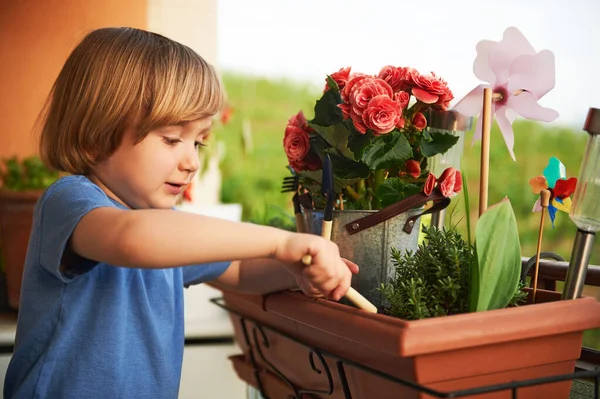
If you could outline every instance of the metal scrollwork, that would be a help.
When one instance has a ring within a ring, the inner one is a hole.
[[[267,359],[263,352],[262,348],[269,349],[270,343],[264,330],[261,325],[254,324],[252,329],[253,347],[263,363],[267,365],[269,370],[274,374],[290,388],[294,392],[294,396],[290,396],[289,399],[300,399],[305,395],[325,395],[329,396],[333,394],[334,386],[330,370],[324,357],[317,349],[311,348],[308,357],[311,370],[320,375],[324,372],[327,380],[328,388],[323,390],[311,389],[297,389],[290,379]],[[319,360],[320,367],[316,366],[315,357]]]

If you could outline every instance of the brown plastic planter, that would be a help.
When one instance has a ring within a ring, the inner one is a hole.
[[[30,191],[18,192],[0,189],[0,253],[3,258],[6,276],[9,306],[17,311],[19,305],[21,284],[23,271],[33,220],[33,215],[36,202],[43,193],[43,191]]]
[[[345,398],[337,368],[337,360],[327,355],[329,353],[403,380],[407,380],[437,391],[447,392],[515,381],[572,373],[580,352],[584,330],[600,327],[600,303],[591,297],[560,302],[560,294],[548,291],[538,291],[536,304],[513,308],[412,321],[407,321],[379,314],[370,314],[352,307],[320,299],[310,299],[297,292],[282,292],[260,297],[224,292],[225,305],[233,311],[326,352],[321,358],[313,353],[313,368],[310,361],[311,354],[307,347],[267,328],[257,328],[254,323],[232,313],[236,340],[245,352],[246,366],[239,366],[240,358],[236,358],[238,372],[252,366],[252,358],[269,377],[287,381],[295,388],[324,392],[311,396],[317,398]],[[352,364],[343,366],[352,399],[431,398],[435,397],[380,377]],[[571,380],[518,389],[518,398],[569,398]],[[481,399],[511,398],[511,390],[468,396]],[[256,377],[245,372],[240,377],[257,387]],[[329,384],[326,371],[330,371],[333,387]],[[253,351],[246,346],[246,335]]]

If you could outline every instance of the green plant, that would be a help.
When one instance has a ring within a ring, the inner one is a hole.
[[[437,229],[437,227],[424,225],[422,229],[425,240],[414,253],[407,251],[402,255],[396,248],[392,248],[391,258],[395,268],[395,277],[387,284],[382,284],[380,289],[389,304],[387,311],[390,315],[410,320],[467,312],[469,305],[469,294],[470,270],[476,262],[476,254],[474,248],[462,239],[461,235],[453,229]]]
[[[474,245],[464,240],[454,227],[439,230],[436,226],[423,226],[424,241],[414,253],[407,251],[403,255],[393,248],[391,255],[395,270],[395,277],[387,284],[382,284],[380,290],[389,304],[386,310],[390,315],[408,320],[517,306],[525,300],[526,294],[521,290],[525,287],[520,281],[521,260],[517,226],[510,202],[506,199],[486,210],[478,222]]]
[[[307,120],[302,111],[291,117],[285,129],[283,144],[289,165],[302,177],[303,187],[310,191],[317,207],[322,208],[320,193],[322,162],[326,155],[330,155],[332,161],[336,195],[340,195],[347,209],[380,209],[418,192],[422,189],[428,175],[428,158],[446,151],[456,144],[458,136],[428,132],[427,117],[431,111],[446,110],[453,96],[445,81],[434,74],[421,74],[413,68],[384,66],[377,75],[350,74],[350,68],[343,68],[327,77],[325,89],[314,107],[314,119]]]
[[[2,182],[2,188],[8,190],[14,191],[41,190],[46,188],[52,184],[59,176],[58,172],[50,170],[46,167],[38,157],[32,156],[19,161],[17,157],[14,157],[4,160],[4,168],[0,172],[0,179]]]

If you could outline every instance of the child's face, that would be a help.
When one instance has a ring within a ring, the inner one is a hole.
[[[194,176],[199,166],[197,148],[208,134],[212,123],[212,116],[178,125],[168,126],[150,131],[142,141],[135,145],[135,127],[129,128],[125,131],[122,144],[112,156],[96,165],[91,179],[113,198],[127,206],[138,209],[149,208],[171,208],[176,205],[178,197],[182,195]]]

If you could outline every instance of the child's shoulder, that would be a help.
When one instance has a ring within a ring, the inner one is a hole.
[[[69,175],[60,178],[47,188],[40,200],[40,205],[50,202],[59,202],[63,203],[73,201],[79,201],[83,199],[87,199],[93,201],[108,202],[112,202],[102,189],[85,176],[81,175]]]

